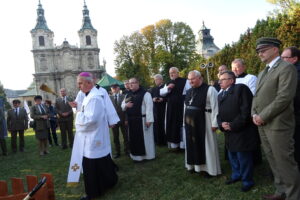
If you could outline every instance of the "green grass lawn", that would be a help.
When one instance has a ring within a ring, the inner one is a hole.
[[[230,164],[224,161],[223,148],[223,137],[221,133],[218,137],[220,151],[221,165],[223,174],[217,177],[208,179],[201,175],[188,173],[184,167],[184,153],[172,153],[165,147],[156,147],[156,160],[140,163],[133,163],[131,159],[123,155],[115,161],[120,169],[118,173],[119,177],[119,183],[112,189],[99,199],[110,200],[155,200],[159,199],[166,200],[259,200],[263,194],[274,192],[273,181],[268,175],[268,167],[266,161],[255,169],[255,186],[251,191],[244,193],[240,191],[241,183],[237,183],[232,185],[224,185],[226,177],[230,176]],[[25,178],[25,175],[39,175],[44,172],[53,174],[54,181],[56,200],[78,200],[84,193],[83,178],[77,187],[67,188],[66,183],[69,164],[71,153],[71,149],[63,150],[56,146],[49,148],[50,154],[41,157],[38,153],[37,143],[32,130],[26,131],[25,144],[25,153],[20,153],[12,154],[10,146],[10,138],[6,139],[9,152],[8,157],[0,156],[0,180],[6,180],[10,183],[10,177],[14,177]],[[60,134],[58,133],[59,142],[60,140]]]

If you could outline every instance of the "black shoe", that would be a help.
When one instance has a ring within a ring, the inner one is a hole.
[[[214,176],[211,175],[206,172],[203,174],[204,178],[209,179],[209,178],[213,178]]]
[[[194,169],[191,169],[187,171],[191,174],[194,174],[195,173]]]
[[[235,183],[241,180],[239,179],[234,179],[236,180],[229,178],[231,179],[226,180],[225,184],[228,185]]]
[[[117,154],[112,157],[115,159],[116,159],[120,157],[120,154]]]
[[[67,146],[63,146],[62,149],[67,149],[68,147]]]
[[[247,191],[251,190],[251,188],[255,185],[250,185],[248,186],[242,186],[241,191],[244,192],[249,192]]]
[[[59,144],[57,143],[54,144],[57,146],[59,146]]]

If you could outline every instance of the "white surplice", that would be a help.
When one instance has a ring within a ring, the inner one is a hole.
[[[145,148],[145,155],[143,156],[137,156],[130,154],[130,156],[132,159],[137,161],[141,161],[145,159],[150,160],[155,158],[155,147],[153,129],[153,124],[154,120],[153,113],[153,103],[151,95],[149,92],[146,92],[143,98],[141,109],[142,115],[146,115],[146,117],[143,117],[143,132]],[[124,111],[126,110],[125,105],[125,98],[121,106]],[[147,128],[145,124],[147,123],[145,122],[152,122],[151,126]]]
[[[109,125],[113,125],[118,123],[120,120],[116,111],[109,96],[107,92],[104,88],[100,87],[99,89],[96,88],[100,95],[101,95],[104,97],[105,111],[106,115]],[[75,100],[77,103],[77,110],[80,110],[83,99],[85,96],[85,94],[81,91],[79,91]]]
[[[256,87],[257,77],[254,75],[248,74],[244,77],[236,78],[235,84],[244,84],[248,86],[248,87],[251,91],[253,95],[254,95],[256,91]]]
[[[82,161],[83,157],[92,159],[99,158],[106,156],[111,153],[111,145],[110,140],[109,127],[107,121],[107,117],[105,111],[105,104],[104,95],[100,95],[98,89],[94,87],[89,93],[88,95],[84,97],[80,109],[77,113],[75,122],[76,132],[73,146],[72,153],[67,182],[72,183],[79,182],[80,172],[82,169]]]
[[[213,176],[215,176],[221,174],[221,169],[219,155],[217,140],[217,136],[215,132],[213,132],[211,128],[214,127],[218,127],[217,119],[218,109],[218,93],[213,86],[210,86],[207,92],[206,103],[206,108],[207,110],[211,109],[211,112],[205,112],[205,124],[206,128],[205,135],[205,150],[206,164],[200,165],[191,165],[187,164],[187,160],[186,159],[187,155],[187,151],[185,151],[185,165],[188,170],[194,169],[196,172],[205,171],[209,174]]]

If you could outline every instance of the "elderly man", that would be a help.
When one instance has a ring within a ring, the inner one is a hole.
[[[120,93],[120,87],[118,84],[114,84],[112,85],[111,86],[111,93],[110,97],[115,109],[116,109],[117,112],[120,119],[120,121],[113,127],[112,128],[114,142],[115,148],[116,154],[115,152],[114,158],[119,158],[121,154],[119,136],[120,128],[123,136],[123,140],[124,150],[125,155],[128,155],[129,153],[128,135],[126,126],[125,125],[125,114],[121,107],[121,105],[124,99],[125,95]]]
[[[28,117],[27,113],[25,109],[20,107],[20,100],[16,99],[14,100],[13,101],[13,109],[9,110],[7,114],[7,128],[10,133],[11,131],[11,147],[13,152],[16,153],[17,151],[17,137],[19,133],[19,151],[22,152],[24,151],[25,142],[24,137],[24,131],[28,129]]]
[[[153,131],[153,120],[154,122],[153,113],[153,104],[152,99],[150,93],[141,87],[137,78],[132,78],[129,80],[131,92],[127,96],[122,103],[122,108],[126,113],[128,121],[129,136],[130,152],[130,156],[133,160],[137,162],[145,160],[150,160],[155,158],[155,149]]]
[[[164,86],[163,82],[163,78],[161,74],[156,74],[154,77],[154,81],[156,86],[151,89],[152,101],[153,99],[154,107],[154,135],[155,143],[158,145],[166,145],[165,126],[165,116],[166,100],[160,95],[160,91]]]
[[[59,117],[58,116],[58,121],[61,132],[61,135],[62,149],[67,149],[67,139],[68,137],[69,147],[72,148],[73,144],[73,112],[72,107],[68,104],[74,100],[71,97],[67,96],[67,92],[65,88],[61,88],[60,91],[61,97],[57,98],[56,100],[55,107]]]
[[[220,85],[223,91],[218,96],[219,107],[218,122],[220,129],[225,135],[225,144],[228,150],[228,157],[231,165],[232,171],[231,177],[224,184],[232,184],[240,180],[242,181],[242,185],[241,191],[246,192],[250,190],[254,186],[253,175],[253,162],[252,151],[257,147],[258,143],[257,131],[255,131],[256,127],[251,120],[251,114],[252,94],[249,88],[243,84],[235,84],[235,73],[228,71],[224,71],[220,77]]]
[[[297,86],[296,95],[294,99],[294,105],[295,123],[296,123],[294,136],[295,142],[295,160],[296,160],[298,164],[298,168],[300,169],[300,51],[298,48],[294,47],[289,47],[285,49],[284,50],[281,55],[281,58],[286,61],[290,63],[295,65],[297,72]]]
[[[116,173],[116,168],[111,158],[111,148],[109,130],[105,112],[104,96],[99,94],[98,90],[94,85],[93,78],[90,73],[83,72],[78,75],[77,82],[79,88],[85,95],[80,109],[77,113],[75,122],[76,132],[69,171],[68,179],[68,183],[77,182],[79,181],[80,171],[83,171],[86,196],[81,198],[81,200],[88,200],[96,198],[100,196],[108,189],[112,187],[117,183],[118,177]]]
[[[252,112],[253,122],[258,126],[262,145],[271,168],[274,175],[274,181],[276,190],[274,194],[264,196],[264,199],[283,199],[294,200],[300,200],[300,191],[299,187],[300,183],[300,175],[294,157],[294,139],[293,139],[295,124],[293,105],[293,99],[295,95],[297,84],[297,73],[295,67],[291,64],[282,60],[279,55],[279,48],[282,42],[275,38],[268,38],[264,37],[257,40],[257,45],[256,50],[258,55],[262,62],[266,63],[266,68],[259,74],[257,82],[256,93],[253,99]]]
[[[221,65],[220,67],[219,65],[218,71],[218,75],[217,73],[218,79],[220,78],[220,74],[223,72],[228,70],[227,66],[225,65]],[[219,92],[221,90],[220,85],[218,80],[217,79],[214,83],[214,85],[215,89]]]
[[[251,91],[254,96],[255,93],[257,77],[253,75],[249,74],[246,73],[246,66],[244,60],[240,58],[236,58],[238,59],[234,59],[231,64],[232,71],[233,71],[236,77],[236,81],[235,84],[237,84],[241,83],[247,85]]]
[[[188,79],[192,88],[188,90],[185,99],[185,114],[186,146],[186,168],[191,172],[198,172],[205,171],[207,177],[221,175],[221,169],[220,165],[218,147],[215,132],[218,126],[217,122],[218,104],[217,98],[218,94],[214,87],[210,86],[203,82],[200,72],[196,70],[189,72]]]
[[[191,87],[187,79],[179,77],[179,71],[177,67],[172,67],[169,69],[169,73],[171,81],[166,84],[164,88],[160,89],[160,95],[167,98],[166,119],[166,133],[168,145],[169,148],[175,149],[179,150],[180,148],[185,149],[184,141],[184,137],[182,129],[183,129],[183,120],[184,100],[187,90]]]

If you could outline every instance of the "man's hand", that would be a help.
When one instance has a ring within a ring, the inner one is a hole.
[[[253,123],[258,126],[261,126],[265,124],[265,123],[259,115],[255,114],[254,116],[253,114]]]
[[[109,125],[109,128],[114,128],[115,126],[115,124],[111,125]]]
[[[216,127],[211,127],[211,129],[214,133],[218,128]]]
[[[225,131],[226,130],[230,131],[231,130],[230,123],[228,122],[222,122],[222,127]]]
[[[127,102],[129,103],[126,103],[125,107],[128,108],[132,108],[133,107],[133,103],[131,102]]]
[[[41,118],[46,119],[44,120],[48,119],[48,115],[42,115]]]
[[[77,108],[77,102],[75,101],[71,102],[68,102],[71,107],[73,108]]]
[[[145,124],[148,129],[151,125],[153,123],[151,122],[146,122]]]
[[[169,90],[170,89],[173,89],[175,86],[175,84],[171,83],[167,86]]]

